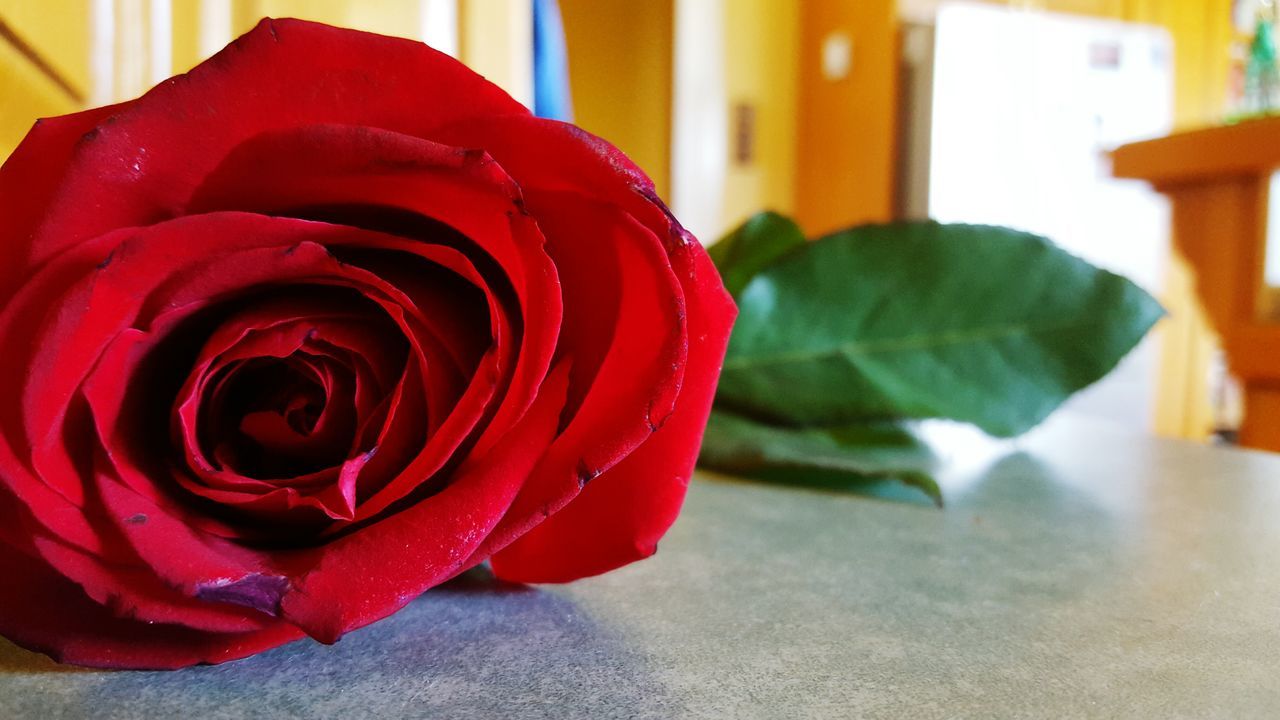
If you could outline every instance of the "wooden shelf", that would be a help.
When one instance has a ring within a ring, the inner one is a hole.
[[[1263,283],[1270,178],[1280,165],[1280,117],[1269,117],[1233,125],[1179,133],[1163,138],[1123,146],[1113,153],[1113,173],[1118,177],[1146,180],[1172,200],[1174,246],[1194,270],[1196,295],[1221,339],[1231,371],[1244,383],[1245,411],[1240,434],[1241,443],[1252,447],[1280,451],[1280,323],[1276,322],[1278,304],[1275,292]]]
[[[1116,177],[1144,179],[1161,189],[1190,182],[1197,182],[1207,177],[1254,176],[1270,173],[1280,166],[1280,116],[1245,121],[1238,124],[1184,132],[1161,138],[1126,145],[1113,152],[1113,172]]]

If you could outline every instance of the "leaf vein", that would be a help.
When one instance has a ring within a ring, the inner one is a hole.
[[[724,370],[742,370],[765,366],[809,362],[836,357],[851,359],[862,356],[905,351],[923,351],[936,348],[982,342],[986,343],[1019,336],[1031,336],[1087,327],[1097,322],[1091,319],[1038,325],[1027,323],[1018,323],[960,330],[954,330],[875,340],[851,340],[834,346],[762,355],[753,355],[726,358],[723,365]]]

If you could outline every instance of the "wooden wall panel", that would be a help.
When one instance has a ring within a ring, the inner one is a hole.
[[[893,216],[896,154],[896,115],[898,107],[898,8],[894,0],[807,0],[802,4],[800,56],[800,110],[797,122],[798,164],[796,175],[797,218],[808,233],[818,234],[861,222],[889,220]],[[844,34],[852,43],[850,72],[844,78],[830,79],[824,76],[822,61],[823,44],[833,33]]]

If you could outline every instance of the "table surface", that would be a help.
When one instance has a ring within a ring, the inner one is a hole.
[[[1141,437],[1061,418],[1018,442],[999,444],[955,430],[943,430],[945,509],[702,475],[693,484],[685,511],[653,560],[563,587],[502,586],[476,574],[428,593],[397,615],[327,647],[306,640],[238,662],[171,673],[98,672],[64,669],[0,640],[0,718],[155,717],[219,718],[270,717],[615,718],[1280,717],[1280,457]]]

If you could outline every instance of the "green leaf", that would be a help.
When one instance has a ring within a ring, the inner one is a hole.
[[[767,210],[753,216],[709,248],[709,254],[720,272],[726,288],[731,295],[737,296],[750,280],[758,273],[780,257],[797,247],[805,244],[805,238],[799,227],[786,217]]]
[[[752,417],[792,425],[833,425],[873,419],[946,418],[974,423],[993,436],[1013,436],[1032,428],[1072,394],[1107,374],[1164,312],[1156,301],[1128,280],[1094,267],[1037,236],[996,227],[942,225],[930,222],[859,227],[831,235],[790,253],[752,279],[738,298],[740,313],[726,356],[716,404]]]
[[[902,488],[894,486],[900,482],[925,495],[937,505],[942,503],[940,490],[930,474],[936,462],[935,456],[918,438],[900,426],[884,423],[826,428],[797,429],[771,426],[720,410],[712,410],[698,462],[703,467],[728,473],[780,483],[822,487],[859,493],[902,498]]]

